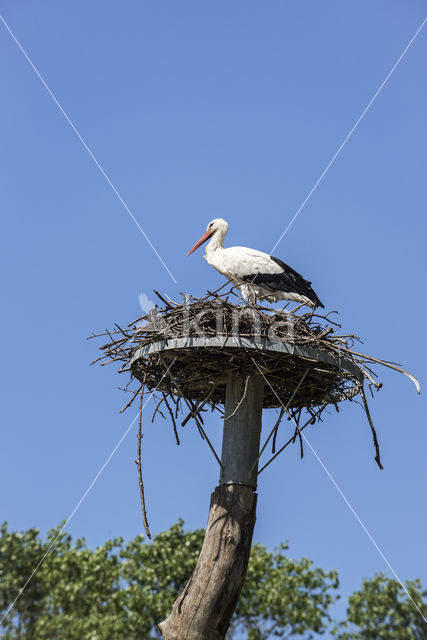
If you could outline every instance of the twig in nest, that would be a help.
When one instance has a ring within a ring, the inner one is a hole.
[[[231,280],[227,280],[224,284],[219,287],[219,288],[212,292],[208,290],[207,293],[208,294],[204,299],[204,300],[209,298],[211,296],[216,296],[218,293],[220,291],[226,287],[226,286],[232,282]]]
[[[246,378],[244,387],[242,395],[240,399],[232,413],[228,416],[224,418],[224,422],[228,420],[234,416],[236,414],[244,400],[246,396],[249,379],[249,374]]]
[[[379,446],[377,438],[376,431],[371,418],[369,409],[363,386],[361,384],[360,393],[364,404],[365,410],[372,433],[373,440],[376,453],[375,460],[382,471],[383,468],[382,463],[381,463]]]
[[[136,462],[138,470],[138,474],[140,493],[143,523],[144,527],[147,536],[151,541],[151,535],[147,518],[145,502],[144,489],[142,475],[141,449],[142,447],[142,410],[144,391],[145,384],[143,382],[141,386],[140,401],[139,414],[138,433],[137,440],[138,444],[137,449],[137,458]]]
[[[205,397],[200,403],[196,405],[195,409],[189,413],[183,421],[182,420],[181,426],[184,427],[190,419],[195,417],[203,408],[209,400],[213,394],[216,389],[217,385],[218,384],[212,383],[211,389],[209,391]]]
[[[167,308],[171,309],[173,308],[172,304],[171,304],[163,297],[161,295],[157,290],[153,290],[154,292],[159,298],[166,306]]]
[[[416,387],[418,394],[420,394],[420,385],[417,379],[411,374],[405,370],[388,361],[383,360],[364,355],[350,349],[342,347],[342,350],[355,356],[359,356],[362,360],[357,360],[363,363],[364,360],[379,364],[397,371],[405,375],[410,378]]]
[[[305,303],[300,303],[300,304],[293,308],[288,314],[290,316],[294,315],[301,307],[305,306]],[[310,314],[305,314],[308,315],[312,315]]]

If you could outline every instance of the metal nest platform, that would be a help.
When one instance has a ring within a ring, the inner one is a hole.
[[[179,337],[152,343],[136,348],[130,359],[130,369],[133,375],[151,390],[156,388],[169,394],[190,398],[194,402],[202,402],[208,397],[212,403],[224,405],[227,379],[233,373],[244,378],[255,373],[265,376],[264,399],[264,408],[280,408],[284,403],[290,409],[313,407],[323,404],[334,404],[357,395],[363,382],[363,373],[354,363],[340,355],[284,341],[273,341],[266,338],[253,338],[221,335],[210,337]],[[159,369],[169,369],[169,375],[161,381],[158,374]]]

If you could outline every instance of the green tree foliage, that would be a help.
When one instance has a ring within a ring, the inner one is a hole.
[[[306,558],[296,561],[289,558],[285,553],[289,548],[284,542],[275,552],[270,552],[261,544],[253,545],[247,575],[242,594],[232,624],[232,630],[245,630],[248,640],[265,640],[271,637],[296,637],[303,633],[305,639],[312,638],[311,630],[322,634],[330,621],[328,610],[337,597],[332,594],[338,587],[337,571],[326,572],[319,568],[313,568],[313,563]]]
[[[161,636],[157,629],[157,624],[168,615],[173,601],[180,592],[194,569],[203,542],[204,530],[184,532],[182,520],[167,530],[155,536],[152,543],[144,543],[144,536],[138,536],[121,549],[124,606],[127,612],[127,634],[122,637],[139,639],[160,638]]]
[[[3,623],[1,637],[10,640],[54,640],[58,638],[97,640],[125,637],[125,623],[122,616],[123,602],[120,584],[121,567],[117,553],[123,541],[119,540],[110,541],[93,551],[86,548],[84,540],[77,540],[72,545],[71,536],[61,533],[49,552],[53,542],[58,535],[59,529],[50,531],[45,542],[41,540],[37,529],[31,529],[23,533],[9,532],[4,523],[0,530],[0,616],[3,616],[43,557],[48,554],[23,591],[12,610]]]
[[[72,542],[70,535],[62,533],[21,595],[0,629],[0,637],[9,640],[53,640],[65,638],[69,640],[145,640],[161,637],[156,626],[168,613],[174,599],[181,590],[194,568],[203,540],[203,530],[185,532],[181,521],[146,544],[141,535],[126,544],[120,539],[112,540],[92,551],[86,547],[84,539]],[[253,549],[243,593],[228,637],[264,640],[272,635],[283,637],[303,633],[307,639],[312,631],[323,631],[329,620],[328,610],[334,599],[333,592],[338,583],[336,573],[314,568],[308,559],[292,560],[285,555],[288,546],[283,545],[275,552],[269,552],[258,543]],[[10,532],[4,524],[0,531],[0,611],[3,615],[58,534],[59,529],[49,532],[46,541],[41,540],[37,528],[22,533]]]
[[[74,541],[66,534],[53,529],[44,541],[36,528],[20,533],[9,531],[5,523],[0,528],[0,617],[2,617],[42,558],[47,555],[0,628],[0,638],[11,640],[150,640],[160,637],[156,624],[168,614],[173,600],[182,589],[194,567],[203,541],[203,530],[185,532],[181,521],[146,544],[141,535],[126,544],[120,539],[111,540],[94,550],[88,549],[83,539]],[[288,547],[283,543],[274,553],[257,543],[252,549],[248,572],[241,598],[228,635],[228,639],[265,640],[273,637],[309,639],[314,632],[323,633],[333,625],[329,613],[338,585],[336,571],[327,572],[315,567],[309,559],[293,560],[287,556]],[[427,640],[427,626],[399,583],[381,574],[363,582],[362,588],[349,598],[346,621],[335,627],[332,635],[339,640]],[[427,615],[426,595],[419,581],[407,582],[406,587],[422,613]]]
[[[411,598],[412,602],[398,581],[387,578],[384,574],[380,573],[369,579],[363,581],[361,589],[350,596],[347,611],[347,619],[335,631],[334,636],[341,640],[427,640],[427,605],[424,600],[427,595],[427,591],[422,591],[420,580],[406,581],[406,588]]]

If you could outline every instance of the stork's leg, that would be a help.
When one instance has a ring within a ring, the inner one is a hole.
[[[256,306],[256,295],[252,288],[251,290],[250,288],[247,299],[247,305],[251,308],[257,307]]]

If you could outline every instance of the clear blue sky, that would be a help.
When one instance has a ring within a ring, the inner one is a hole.
[[[112,369],[90,367],[97,345],[85,337],[116,322],[125,324],[139,315],[138,295],[157,289],[175,298],[180,290],[197,295],[222,283],[219,275],[204,262],[201,251],[186,259],[185,255],[213,217],[224,217],[231,224],[227,242],[270,250],[424,18],[425,2],[390,0],[349,2],[332,1],[141,2],[115,3],[75,1],[24,2],[1,2],[1,12],[173,273],[174,284],[1,23],[0,38],[2,144],[0,152],[2,226],[1,247],[2,293],[1,516],[14,530],[37,526],[44,532],[68,516],[135,415],[133,411],[118,415],[125,395],[115,388],[123,382]],[[274,254],[310,278],[328,310],[338,308],[344,328],[361,335],[366,352],[402,363],[425,383],[426,294],[425,138],[427,33],[425,27]],[[411,382],[398,374],[381,370],[385,386],[370,404],[382,449],[384,472],[377,469],[368,425],[360,407],[352,404],[305,433],[401,578],[421,577],[427,586],[425,497],[427,436],[425,392],[419,398]],[[389,570],[310,451],[301,462],[296,446],[261,475],[256,539],[271,548],[287,538],[293,556],[307,555],[323,568],[338,568],[344,597],[360,585],[362,577]],[[147,406],[143,446],[148,513],[154,534],[182,517],[190,528],[205,526],[211,491],[219,479],[216,463],[190,424],[182,432],[182,447],[176,447],[170,425],[160,419],[151,425]],[[116,534],[129,538],[142,531],[135,463],[136,432],[133,428],[68,526],[73,536],[85,536],[93,546]],[[219,444],[221,426],[217,416],[208,423],[213,439]],[[274,417],[265,412],[265,429]]]

